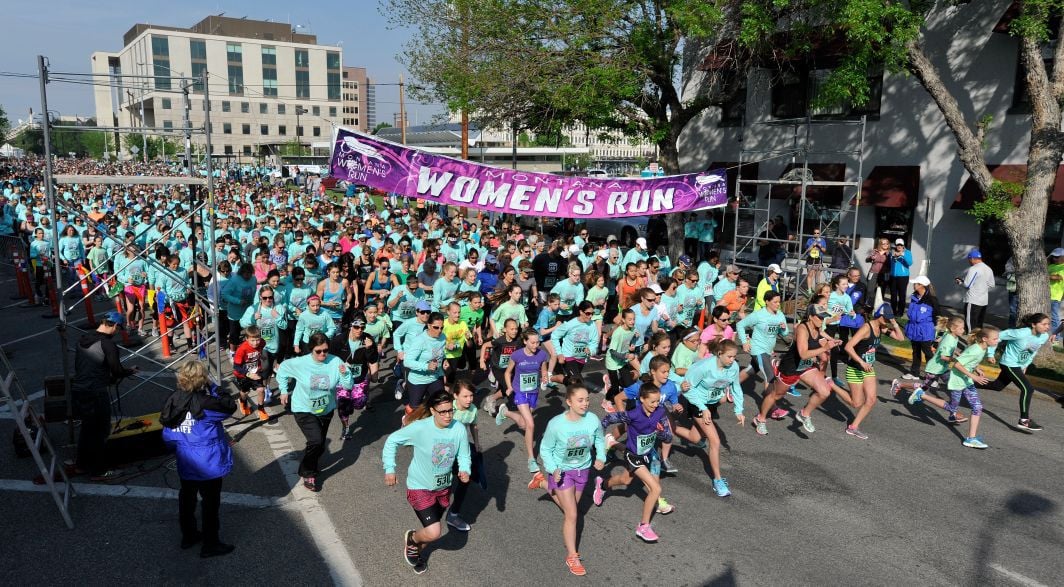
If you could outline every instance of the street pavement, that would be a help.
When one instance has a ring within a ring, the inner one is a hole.
[[[849,410],[833,398],[814,417],[818,432],[806,435],[792,418],[769,424],[769,436],[758,437],[749,424],[740,429],[728,409],[721,410],[722,466],[734,494],[724,500],[713,495],[703,454],[678,446],[672,459],[681,472],[663,478],[663,493],[678,511],[653,518],[660,543],[645,545],[634,535],[643,493],[639,484],[609,494],[601,508],[591,505],[589,489],[583,499],[578,545],[589,575],[581,580],[567,574],[560,532],[561,514],[543,492],[525,489],[529,476],[520,433],[511,423],[499,428],[481,411],[480,427],[489,488],[471,487],[463,515],[474,527],[468,534],[450,530],[427,552],[429,572],[417,577],[401,557],[403,531],[418,526],[402,486],[384,487],[380,453],[386,436],[398,426],[401,409],[392,397],[390,384],[371,391],[371,409],[358,414],[353,440],[341,441],[338,419],[331,430],[321,494],[313,495],[297,485],[292,472],[303,439],[289,414],[270,422],[229,421],[237,463],[224,485],[223,539],[238,545],[233,555],[204,561],[178,547],[176,476],[171,459],[158,458],[131,466],[132,476],[112,487],[77,480],[84,490],[72,500],[71,513],[78,527],[67,531],[48,494],[26,491],[35,472],[30,460],[15,460],[12,450],[0,450],[0,516],[6,528],[0,578],[4,584],[150,582],[167,585],[200,583],[325,585],[346,581],[375,585],[447,583],[467,585],[533,585],[576,581],[638,585],[1056,585],[1063,575],[1064,515],[1060,498],[1064,409],[1045,394],[1035,396],[1032,414],[1046,431],[1028,435],[1011,427],[1017,419],[1017,392],[982,392],[986,410],[980,432],[991,448],[982,452],[960,446],[964,430],[947,425],[941,411],[889,397],[889,382],[899,371],[881,363],[879,403],[862,429],[871,436],[864,442],[842,432]],[[18,340],[54,328],[55,321],[41,318],[41,308],[4,307],[0,339],[27,391],[40,390],[43,376],[61,374],[58,336],[53,332]],[[123,399],[123,413],[133,415],[158,411],[168,391],[146,385]],[[536,419],[539,431],[562,409],[560,394],[543,397]],[[8,266],[0,268],[0,307],[15,293]],[[65,426],[51,425],[51,438],[72,457]],[[748,384],[748,421],[761,388]],[[13,421],[0,417],[0,438],[11,438]],[[400,452],[399,479],[404,479],[409,450]],[[596,381],[602,368],[594,363],[588,380]]]

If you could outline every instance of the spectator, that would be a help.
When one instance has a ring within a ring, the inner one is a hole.
[[[890,280],[890,266],[887,262],[890,246],[888,239],[880,238],[875,249],[874,248],[864,261],[871,263],[868,275],[868,288],[878,288],[885,293],[889,293],[887,285]],[[874,293],[869,297],[875,298]]]
[[[761,281],[757,287],[754,304],[755,311],[765,307],[765,302],[764,300],[765,294],[771,291],[780,292],[779,280],[782,270],[780,266],[776,264],[769,264],[766,270],[766,275]]]
[[[1017,281],[1015,271],[1014,258],[1010,257],[1005,265],[1005,275],[1009,309],[1008,326],[1009,329],[1015,328],[1017,323],[1018,317],[1019,301]],[[1052,281],[1051,284],[1051,293],[1052,291]]]
[[[890,288],[891,304],[895,315],[902,315],[905,311],[908,291],[910,271],[913,261],[912,252],[906,247],[904,239],[898,238],[894,244],[894,248],[890,254],[890,267],[891,273]]]
[[[931,346],[936,334],[935,327],[939,312],[937,299],[929,279],[925,276],[918,276],[912,279],[914,289],[908,309],[908,322],[905,329],[906,336],[910,341],[913,355],[911,370],[902,377],[906,379],[917,380],[922,374],[922,364],[925,357],[928,361],[933,356]]]
[[[965,288],[964,305],[964,315],[967,331],[970,332],[983,326],[990,290],[995,284],[995,276],[992,269],[983,262],[981,252],[976,249],[968,253],[967,258],[970,265],[964,275],[955,279],[956,283]]]
[[[837,243],[833,253],[829,268],[841,273],[853,266],[853,250],[849,243],[849,238],[845,236],[841,236],[837,239]]]
[[[1050,285],[1050,301],[1051,309],[1050,313],[1051,325],[1050,332],[1055,332],[1060,326],[1062,321],[1061,310],[1061,304],[1064,299],[1064,248],[1056,248],[1050,253],[1048,270]]]
[[[713,215],[713,211],[709,210],[705,212],[705,218],[700,224],[698,237],[699,243],[699,251],[701,259],[707,259],[710,253],[714,248],[715,232],[719,224]]]

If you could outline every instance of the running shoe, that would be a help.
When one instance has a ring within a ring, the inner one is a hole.
[[[611,381],[610,383],[609,375],[604,373],[602,377],[603,385],[602,391],[604,395],[608,394],[611,387]]]
[[[536,473],[540,471],[540,468],[535,458],[528,458],[528,468],[530,473]]]
[[[780,408],[776,408],[769,414],[769,418],[776,420],[781,420],[785,418],[789,414],[788,410]]]
[[[798,391],[796,385],[791,385],[793,386],[790,386],[787,393],[791,396],[796,397],[801,397],[801,393]]]
[[[662,458],[662,464],[666,473],[669,473],[673,474],[678,472],[678,468],[673,465],[670,460],[666,458]]]
[[[731,495],[731,493],[725,478],[721,478],[719,479],[714,479],[712,482],[714,491],[715,491],[717,496],[722,497],[727,497]]]
[[[675,507],[667,502],[664,497],[659,497],[657,501],[657,505],[655,510],[657,514],[665,515],[669,514],[675,511]]]
[[[565,562],[570,572],[576,576],[585,576],[587,573],[585,568],[582,564],[578,553],[575,555],[566,557]]]
[[[832,382],[837,386],[843,389],[847,389],[848,385],[843,381],[836,377],[831,379],[831,383]]]
[[[593,503],[597,506],[601,506],[604,498],[605,492],[602,486],[602,482],[603,480],[601,476],[597,476],[595,482],[595,486],[593,490]]]
[[[901,387],[901,383],[899,379],[896,378],[892,380],[890,392],[893,397],[896,397]]]
[[[315,492],[321,491],[319,490],[321,489],[317,486],[315,477],[303,477],[303,486],[310,491]]]
[[[527,486],[529,490],[535,490],[540,488],[542,483],[546,480],[542,472],[535,472],[532,478]]]
[[[905,373],[902,377],[903,379],[908,380],[916,380],[920,378],[916,375],[911,373]]]
[[[501,404],[495,416],[495,425],[500,426],[505,422],[507,418],[507,414],[509,410],[505,404]]]
[[[862,440],[866,440],[869,438],[867,434],[863,433],[859,428],[851,426],[847,426],[846,430],[846,434],[858,438]]]
[[[768,434],[766,423],[765,421],[761,420],[756,416],[752,419],[752,423],[755,428],[756,433],[763,436]]]
[[[348,440],[352,438],[353,438],[353,434],[350,429],[346,426],[344,426],[342,436],[341,434],[341,439],[344,440]]]
[[[606,450],[611,450],[618,443],[615,437],[612,433],[607,433],[605,436],[605,440]]]
[[[269,414],[263,409],[260,407],[257,412],[259,420],[262,421],[268,421],[270,418]]]
[[[1043,428],[1030,419],[1019,419],[1017,426],[1022,429],[1030,431],[1039,431],[1043,430]]]
[[[938,380],[936,380],[932,382],[930,387],[933,389],[938,389],[940,385],[940,384]]]
[[[418,563],[414,565],[413,569],[416,575],[424,574],[427,570],[427,563],[423,559],[419,559]]]
[[[682,438],[682,441],[685,446],[691,446],[697,448],[703,449],[707,449],[708,445],[706,439],[702,438],[699,442],[695,443],[690,442],[687,438]]]
[[[803,428],[809,433],[813,433],[817,430],[811,420],[811,416],[805,416],[801,413],[801,409],[795,412],[795,417],[798,422],[802,424]]]
[[[239,408],[242,415],[246,416],[250,415],[252,411],[250,406],[248,402],[243,399],[239,399]]]
[[[968,421],[968,417],[958,416],[954,413],[949,415],[947,419],[947,423],[952,425],[956,424],[960,424]]]
[[[452,512],[447,512],[447,524],[457,530],[464,532],[470,531],[471,527],[459,514]]]
[[[404,559],[409,566],[416,567],[421,561],[421,549],[414,541],[414,530],[406,530],[404,537]]]
[[[658,541],[659,537],[653,530],[649,523],[641,523],[637,526],[636,533],[637,537],[648,543],[654,543]]]
[[[493,395],[489,394],[484,400],[482,404],[483,410],[489,414],[494,414],[496,410],[495,400]]]
[[[922,398],[924,394],[924,390],[920,388],[916,388],[910,395],[907,401],[908,404],[911,405],[922,402]]]
[[[982,449],[986,449],[990,447],[979,437],[968,437],[962,442],[963,446],[971,448]]]
[[[395,387],[394,398],[398,401],[402,399],[403,394],[402,385],[397,382]]]

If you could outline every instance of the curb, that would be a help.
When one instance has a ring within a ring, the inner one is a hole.
[[[1051,391],[1059,396],[1064,396],[1064,384],[1058,381],[1050,380],[1038,377],[1028,377],[1031,383],[1041,389]],[[902,347],[893,347],[889,345],[880,346],[889,354],[896,359],[906,361],[911,363],[913,358],[911,349]],[[1000,373],[1000,368],[983,364],[981,368],[986,375],[991,379],[995,379]]]

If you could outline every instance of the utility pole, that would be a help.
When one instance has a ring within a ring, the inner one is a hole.
[[[184,166],[186,175],[192,176],[191,149],[191,126],[190,113],[191,109],[190,90],[190,85],[194,82],[190,81],[185,81],[182,86],[184,113],[183,122],[185,138],[185,162]]]
[[[399,84],[400,118],[401,144],[405,145],[407,141],[406,134],[407,129],[406,120],[405,103],[404,84],[403,75],[400,73],[399,80]]]
[[[298,148],[298,155],[302,155],[302,141],[301,143],[302,129],[300,119],[301,115],[309,112],[310,111],[297,104],[296,109],[297,123],[296,132]]]
[[[146,92],[146,88],[143,88],[140,97],[140,120],[142,139],[143,160],[146,164],[148,160],[148,155],[146,139],[146,125],[144,108],[144,104]]]

